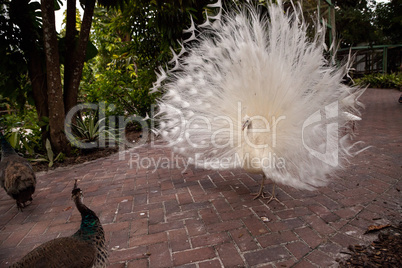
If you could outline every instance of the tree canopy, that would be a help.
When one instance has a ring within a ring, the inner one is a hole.
[[[381,44],[401,44],[402,42],[401,34],[402,20],[402,0],[392,0],[387,3],[378,3],[374,0],[340,0],[335,2],[336,10],[336,27],[338,31],[342,46],[345,47],[356,46],[360,44],[370,45]]]

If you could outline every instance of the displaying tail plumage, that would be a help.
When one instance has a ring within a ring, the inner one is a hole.
[[[18,155],[13,148],[6,139],[0,131],[0,140],[1,144],[2,156],[0,164],[0,186],[3,187],[7,194],[16,200],[17,208],[22,211],[28,201],[32,201],[32,195],[35,191],[36,183],[36,177],[31,165],[29,161]]]
[[[365,90],[342,84],[342,79],[347,73],[350,62],[340,67],[335,66],[324,57],[325,43],[325,26],[319,23],[315,24],[315,37],[309,38],[307,32],[308,26],[305,21],[300,7],[294,7],[292,12],[283,10],[281,4],[268,3],[267,13],[262,12],[262,7],[256,7],[251,4],[233,11],[223,12],[220,19],[203,25],[204,29],[186,50],[186,56],[179,58],[174,70],[162,72],[166,78],[157,85],[164,94],[159,100],[158,125],[156,132],[162,136],[174,150],[199,167],[218,170],[242,167],[248,172],[259,173],[277,183],[301,189],[312,190],[328,182],[328,175],[340,168],[347,159],[356,153],[350,129],[351,122],[360,119],[358,98]],[[263,194],[263,179],[259,195]]]

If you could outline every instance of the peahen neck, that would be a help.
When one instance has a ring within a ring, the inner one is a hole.
[[[101,226],[99,219],[93,211],[83,204],[80,197],[78,196],[77,196],[73,198],[76,205],[76,206],[80,213],[82,218],[81,220],[81,224],[80,229],[73,235],[79,237],[84,240],[93,241],[95,235],[98,231],[99,226]]]
[[[2,158],[5,157],[16,154],[15,150],[14,149],[6,139],[2,133],[0,132],[1,149],[2,151]]]

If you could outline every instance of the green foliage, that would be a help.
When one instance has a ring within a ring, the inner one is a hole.
[[[21,113],[13,108],[17,105],[10,101],[9,106],[9,110],[1,116],[0,125],[5,126],[5,135],[8,140],[13,147],[19,152],[25,155],[33,155],[35,151],[41,151],[41,133],[37,118],[36,111],[32,106],[26,105]]]
[[[25,149],[27,154],[31,155],[34,153],[33,149],[29,144],[26,136],[21,136],[21,134],[19,132],[15,131],[16,132],[11,132],[9,136],[8,141],[14,149],[15,148],[19,148],[16,150],[21,151],[23,150],[21,149]],[[25,130],[26,131],[21,131],[24,133],[28,132]]]
[[[87,115],[77,117],[76,122],[76,124],[73,124],[72,127],[74,133],[81,141],[86,142],[90,142],[98,140],[101,133],[105,130],[105,126],[100,127],[101,122],[104,121],[105,117],[99,120],[97,115],[93,113],[90,113]]]
[[[39,155],[39,158],[28,159],[31,161],[36,162],[48,162],[48,166],[51,167],[52,167],[55,162],[60,161],[58,162],[63,162],[65,158],[65,156],[61,151],[54,159],[54,154],[49,140],[47,138],[46,141],[46,145],[45,143],[46,149],[46,154],[44,155]]]
[[[383,44],[402,44],[402,0],[392,0],[388,3],[380,3],[377,5],[375,13],[376,13],[375,22],[377,26],[381,29],[383,37]]]
[[[109,108],[105,111],[107,115],[138,115],[144,117],[150,113],[151,105],[155,103],[156,94],[148,95],[149,91],[156,79],[155,71],[161,65],[169,61],[172,57],[170,47],[179,47],[177,41],[190,36],[183,36],[183,30],[191,25],[190,14],[194,17],[195,23],[201,23],[205,20],[203,14],[206,5],[216,1],[209,0],[195,1],[191,0],[179,1],[158,1],[150,0],[146,1],[128,0],[124,8],[108,9],[96,8],[93,23],[93,33],[92,38],[98,49],[99,55],[94,59],[85,65],[81,86],[80,99],[84,102],[105,102]]]
[[[105,141],[118,140],[115,129],[108,128],[106,124],[106,117],[99,119],[98,111],[89,110],[91,111],[80,111],[80,115],[76,117],[76,123],[72,123],[72,135],[74,136],[69,138],[76,138],[79,142],[95,144],[101,139]],[[77,147],[80,145],[72,143],[72,145]]]
[[[341,44],[346,47],[353,46],[363,43],[370,44],[381,43],[378,30],[372,22],[375,17],[374,13],[375,1],[371,0],[349,0],[345,1],[336,1],[336,29],[340,34],[341,40]]]
[[[191,23],[189,15],[193,16],[195,23],[199,24],[204,21],[203,11],[206,5],[216,1],[210,0],[206,0],[196,1],[192,0],[172,1],[162,1],[148,0],[144,1],[132,0],[128,0],[126,5],[123,9],[108,11],[107,14],[108,20],[105,26],[110,29],[110,34],[125,42],[124,47],[125,51],[135,56],[139,68],[149,67],[154,70],[157,66],[170,60],[171,55],[170,51],[170,47],[178,47],[177,40],[185,39],[190,36],[183,36],[183,30],[189,27]]]
[[[4,97],[8,97],[12,100],[23,106],[27,99],[31,105],[33,102],[31,95],[31,87],[27,73],[28,71],[27,56],[24,52],[37,45],[38,40],[42,40],[41,17],[40,8],[40,3],[31,1],[25,5],[19,5],[20,1],[0,0],[0,25],[0,94]],[[23,31],[21,26],[25,26],[30,29],[28,33]]]
[[[370,74],[358,79],[355,79],[356,84],[363,86],[368,86],[374,88],[395,88],[401,90],[402,90],[402,74],[397,74],[393,73],[391,74]]]
[[[101,73],[95,74],[95,79],[92,83],[82,84],[82,91],[81,93],[86,102],[105,102],[108,108],[105,115],[127,115],[135,114],[145,116],[149,111],[151,106],[154,102],[155,96],[148,94],[155,74],[149,75],[149,72],[142,70],[138,70],[138,75],[132,70],[134,65],[130,65],[127,67],[121,67],[111,64],[108,68]]]
[[[340,35],[341,45],[345,47],[363,44],[398,44],[402,43],[402,31],[400,30],[402,26],[402,7],[401,0],[392,0],[386,3],[377,3],[377,1],[371,0],[335,0],[336,22],[336,28]]]

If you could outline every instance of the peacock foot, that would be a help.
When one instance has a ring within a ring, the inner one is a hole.
[[[259,192],[255,193],[250,193],[250,195],[254,196],[253,200],[255,200],[261,197],[261,198],[265,199],[269,198],[265,195],[267,194],[262,190],[260,188]]]
[[[265,192],[264,191],[264,186],[262,182],[260,189],[257,193],[251,193],[251,195],[255,196],[254,199],[254,200],[258,198],[268,199],[267,204],[268,204],[272,201],[277,201],[279,203],[284,204],[276,197],[275,188],[275,183],[272,188],[272,192],[271,196],[267,196]]]
[[[264,199],[268,199],[267,204],[268,204],[272,201],[275,200],[273,201],[277,201],[277,202],[282,204],[282,203],[276,196],[272,195],[273,196],[269,197],[269,200],[268,197],[264,198]]]

